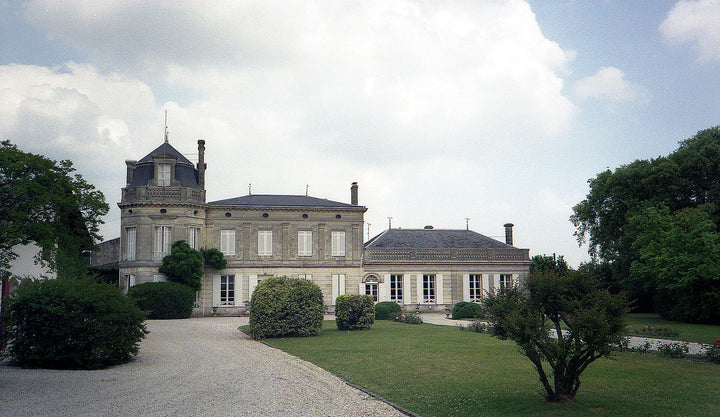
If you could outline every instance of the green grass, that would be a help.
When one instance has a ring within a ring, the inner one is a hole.
[[[674,360],[651,355],[620,353],[612,359],[601,359],[592,364],[581,377],[582,385],[574,403],[568,404],[553,404],[545,402],[537,376],[528,359],[521,354],[514,343],[496,339],[484,334],[460,331],[450,326],[416,325],[379,321],[368,331],[338,332],[333,321],[325,321],[320,337],[267,340],[272,345],[321,367],[388,400],[423,416],[619,416],[695,416],[720,414],[720,365],[685,360]]]
[[[667,320],[662,318],[659,314],[649,313],[636,313],[626,315],[627,324],[638,330],[642,329],[645,326],[651,326],[663,328],[669,328],[678,332],[680,336],[673,338],[678,340],[701,343],[711,343],[720,339],[720,326],[716,325],[693,324]]]

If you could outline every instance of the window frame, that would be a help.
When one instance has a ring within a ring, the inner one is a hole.
[[[389,279],[390,293],[390,301],[398,302],[399,303],[403,301],[403,292],[404,278],[403,274],[391,274]]]
[[[170,254],[172,239],[172,226],[164,225],[159,225],[155,227],[154,235],[153,256],[155,260],[161,260],[165,256]]]
[[[379,283],[377,282],[367,282],[363,285],[365,285],[365,295],[369,295],[373,296],[374,303],[378,301],[378,291]]]
[[[513,274],[499,274],[498,286],[500,290],[501,289],[512,288],[513,284]]]
[[[192,249],[199,250],[200,228],[200,227],[195,226],[191,226],[189,227],[188,228],[188,243],[189,245]]]
[[[125,255],[124,259],[128,261],[135,261],[137,253],[137,227],[125,227]]]
[[[172,165],[168,163],[158,163],[157,167],[157,171],[156,186],[170,186],[172,182]]]
[[[273,256],[273,234],[272,230],[258,230],[258,239],[257,256]]]
[[[309,257],[313,256],[313,242],[312,237],[313,231],[301,230],[298,233],[298,257]]]
[[[468,278],[469,298],[470,302],[481,302],[483,297],[482,288],[482,274],[469,274]]]
[[[236,244],[235,239],[235,229],[220,229],[220,250],[224,256],[235,256],[236,253],[235,248]]]
[[[220,281],[219,296],[218,305],[221,307],[232,307],[236,305],[236,297],[235,278],[235,274],[231,275],[220,275]]]
[[[331,231],[331,256],[336,256],[341,257],[346,256],[346,235],[345,231]]]
[[[423,286],[422,291],[423,299],[423,303],[436,303],[437,297],[437,279],[436,274],[423,274],[422,282]]]

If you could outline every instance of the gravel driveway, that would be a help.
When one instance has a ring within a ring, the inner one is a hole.
[[[247,318],[227,318],[195,318],[183,320],[150,320],[146,325],[151,332],[142,342],[139,355],[130,363],[98,371],[29,370],[0,364],[0,415],[7,416],[295,416],[400,416],[404,415],[383,402],[347,385],[335,376],[309,363],[252,340],[236,329],[247,322]]]

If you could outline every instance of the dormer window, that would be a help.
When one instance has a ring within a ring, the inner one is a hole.
[[[171,165],[163,163],[162,164],[158,164],[157,169],[157,186],[171,186]]]

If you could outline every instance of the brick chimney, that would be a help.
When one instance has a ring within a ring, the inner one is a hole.
[[[201,139],[197,141],[198,145],[198,162],[197,166],[198,174],[198,183],[201,189],[205,189],[205,174],[206,164],[204,161],[205,141]]]
[[[358,205],[358,186],[357,182],[353,182],[351,186],[351,204],[354,205]]]
[[[504,223],[505,231],[505,236],[506,244],[513,246],[513,228],[514,224],[510,223],[506,223],[505,225]]]

